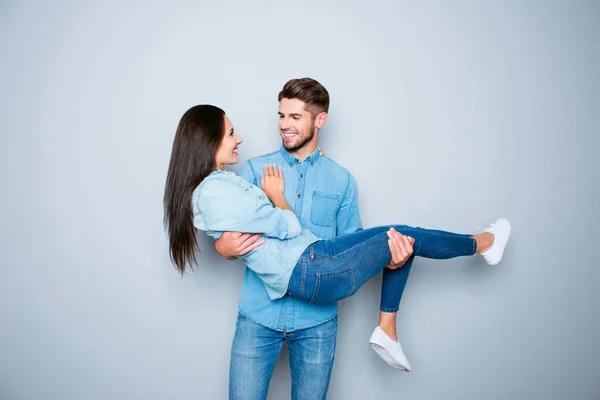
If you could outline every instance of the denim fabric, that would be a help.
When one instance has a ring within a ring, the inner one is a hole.
[[[239,313],[231,352],[229,398],[233,400],[255,400],[266,399],[269,383],[275,367],[277,359],[284,341],[287,341],[292,379],[292,400],[321,400],[326,398],[335,353],[337,326],[337,317],[316,327],[288,332],[283,332],[270,329],[252,321],[243,315]]]
[[[223,231],[234,231],[262,233],[266,241],[265,244],[241,257],[246,263],[264,281],[266,291],[271,299],[281,298],[286,292],[290,274],[300,255],[307,246],[318,239],[307,229],[301,229],[299,221],[291,211],[275,208],[262,190],[232,172],[217,170],[204,179],[194,192],[192,198],[192,206],[194,226],[215,238],[219,238]]]
[[[301,163],[282,147],[278,151],[251,159],[240,169],[240,176],[258,186],[262,178],[264,165],[271,163],[282,166],[285,182],[285,198],[300,221],[302,227],[309,230],[318,237],[325,239],[362,230],[358,206],[358,192],[356,181],[348,171],[329,158],[320,156],[318,149]],[[256,273],[246,268],[239,305],[239,309],[245,316],[262,325],[278,331],[292,331],[316,326],[332,319],[338,312],[337,304],[310,304],[288,296],[275,300],[269,298],[264,284]]]
[[[391,258],[391,253],[389,249],[387,231],[392,226],[385,226],[367,229],[356,233],[314,243],[305,250],[293,271],[288,290],[291,295],[311,303],[326,303],[335,302],[352,295],[364,284],[383,270]],[[413,255],[433,259],[444,259],[474,255],[476,248],[476,241],[470,236],[448,232],[415,228],[403,225],[393,225],[398,232],[415,238]],[[381,297],[381,307],[388,310],[397,310],[403,289],[386,282],[383,286]],[[385,274],[384,279],[398,279],[395,274]]]

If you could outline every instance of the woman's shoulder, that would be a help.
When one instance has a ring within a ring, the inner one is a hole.
[[[251,184],[233,172],[221,170],[216,170],[207,176],[197,187],[194,192],[194,197],[206,197],[207,195],[230,194],[234,195],[238,192],[245,191],[251,186]]]
[[[246,213],[251,210],[256,206],[257,196],[247,190],[251,187],[251,184],[233,172],[225,171],[215,171],[208,176],[197,186],[192,195],[193,212],[199,214],[206,213],[210,214],[218,211],[227,210],[227,213],[232,215],[236,213]]]

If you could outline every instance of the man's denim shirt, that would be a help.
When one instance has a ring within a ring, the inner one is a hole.
[[[320,156],[318,149],[302,162],[282,148],[278,151],[248,160],[238,174],[248,181],[260,187],[264,165],[271,163],[282,167],[285,181],[285,198],[300,221],[302,227],[308,229],[317,237],[325,239],[354,232],[362,228],[358,205],[358,193],[355,179],[347,170],[325,156]],[[290,331],[317,326],[334,318],[339,310],[337,304],[312,304],[295,299],[288,295],[276,300],[270,299],[263,283],[255,273],[246,268],[239,305],[239,311],[251,320],[269,328],[280,331]]]
[[[299,258],[308,246],[319,239],[307,229],[302,229],[299,221],[293,212],[275,207],[261,189],[232,172],[217,170],[209,174],[195,190],[192,196],[193,222],[195,226],[217,240],[225,230],[259,233],[263,234],[266,243],[241,257],[250,269],[260,277],[270,298],[274,300],[283,297],[287,292],[290,278]]]

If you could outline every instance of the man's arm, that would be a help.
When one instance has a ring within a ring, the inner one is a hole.
[[[266,240],[262,239],[261,240],[262,234],[255,234],[236,232],[224,232],[221,236],[215,243],[215,248],[218,254],[229,260],[234,260],[238,257],[246,254],[263,244]]]

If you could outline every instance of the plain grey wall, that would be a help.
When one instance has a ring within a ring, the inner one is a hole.
[[[321,134],[321,144],[331,157],[352,171],[358,182],[364,226],[395,222],[466,232],[504,215],[513,222],[513,237],[502,264],[491,269],[480,259],[415,262],[400,310],[399,335],[415,371],[408,374],[389,369],[366,343],[377,321],[380,279],[371,282],[353,298],[342,302],[336,359],[330,390],[330,399],[591,399],[600,397],[598,370],[600,326],[598,281],[597,231],[600,224],[599,163],[600,63],[599,1],[404,1],[378,0],[281,2],[237,0],[157,4],[150,2],[1,2],[0,7],[1,250],[0,301],[0,399],[224,399],[227,395],[229,352],[243,272],[242,263],[221,261],[206,238],[199,239],[204,252],[196,272],[181,279],[169,263],[162,223],[162,195],[173,136],[180,116],[192,105],[211,102],[225,108],[245,143],[241,146],[242,160],[278,148],[276,95],[288,78],[310,76],[320,80],[331,93],[330,119]],[[289,369],[285,352],[276,368],[269,399],[289,399]]]

